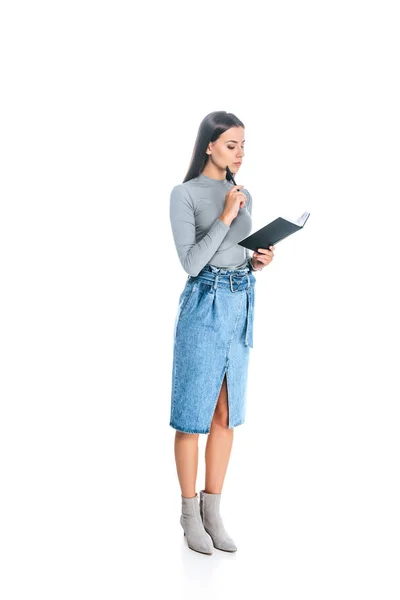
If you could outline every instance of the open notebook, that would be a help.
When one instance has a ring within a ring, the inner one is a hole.
[[[270,223],[239,242],[238,244],[251,250],[256,251],[260,248],[268,249],[270,245],[274,245],[295,232],[303,228],[310,214],[309,212],[304,212],[299,218],[293,221],[280,217]]]

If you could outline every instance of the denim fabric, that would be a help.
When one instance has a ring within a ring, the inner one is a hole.
[[[243,423],[245,419],[249,354],[253,346],[254,292],[256,279],[248,267],[241,269],[223,269],[207,264],[197,276],[189,276],[180,297],[174,328],[173,363],[171,401],[170,426],[178,430],[189,433],[209,433],[213,416],[225,374],[227,379],[229,418],[228,427],[232,428]]]

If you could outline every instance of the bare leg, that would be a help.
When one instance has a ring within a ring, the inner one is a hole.
[[[210,493],[217,494],[221,493],[225,476],[229,461],[233,440],[233,429],[228,429],[228,393],[226,379],[225,375],[216,407],[207,441],[205,453],[206,466],[205,485],[205,492]]]
[[[182,496],[190,499],[196,495],[195,489],[197,477],[198,461],[198,442],[199,434],[190,434],[178,431],[176,431],[174,448],[176,465]]]

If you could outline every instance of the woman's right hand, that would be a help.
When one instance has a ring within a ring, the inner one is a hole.
[[[244,208],[243,207],[247,201],[247,196],[239,190],[245,186],[242,185],[234,185],[229,191],[226,195],[225,200],[225,205],[221,217],[225,218],[231,221],[236,218],[240,208]]]

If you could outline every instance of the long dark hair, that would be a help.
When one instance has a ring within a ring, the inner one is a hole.
[[[209,156],[206,152],[209,143],[217,140],[222,133],[232,127],[245,127],[243,123],[233,114],[225,111],[215,111],[210,113],[204,118],[200,124],[195,143],[188,171],[183,181],[183,183],[200,175],[208,161]]]

